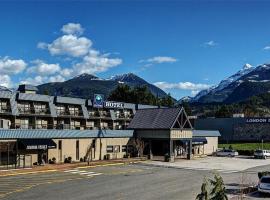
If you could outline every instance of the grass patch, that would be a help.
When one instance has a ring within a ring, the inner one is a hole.
[[[219,144],[218,147],[221,148],[229,148],[230,145],[231,145],[234,150],[253,150],[260,149],[262,148],[262,144],[260,143],[231,143],[233,144],[228,143],[230,144]],[[263,143],[263,149],[270,150],[270,142],[266,142],[268,143]]]

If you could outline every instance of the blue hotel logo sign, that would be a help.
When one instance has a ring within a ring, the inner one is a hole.
[[[104,107],[103,106],[104,100],[104,96],[100,94],[94,94],[94,96],[93,107],[100,108]]]

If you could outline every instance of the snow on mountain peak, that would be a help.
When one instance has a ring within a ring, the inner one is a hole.
[[[241,69],[246,70],[254,67],[248,63],[246,63],[243,67],[243,68]]]

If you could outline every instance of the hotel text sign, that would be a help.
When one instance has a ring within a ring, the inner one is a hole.
[[[104,103],[104,107],[107,108],[124,108],[124,103],[119,102],[105,101]]]
[[[270,118],[247,118],[246,121],[246,123],[270,123]]]

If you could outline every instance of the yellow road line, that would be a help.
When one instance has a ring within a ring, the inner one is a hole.
[[[77,169],[94,168],[99,167],[112,166],[125,165],[125,163],[110,163],[108,164],[102,164],[90,166],[87,166],[77,167]]]
[[[3,194],[0,194],[0,198],[3,198],[7,196],[8,195],[19,192],[24,192],[32,188],[40,185],[51,184],[56,183],[60,183],[68,181],[76,180],[93,178],[91,177],[80,177],[78,178],[73,178],[61,180],[55,180],[39,183],[28,186],[27,186],[17,189],[14,190]]]
[[[51,172],[55,172],[59,170],[44,170],[42,171],[38,171],[28,172],[14,173],[0,175],[0,177],[2,177],[15,176],[20,175],[33,174],[44,173]]]

